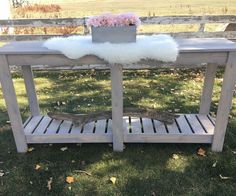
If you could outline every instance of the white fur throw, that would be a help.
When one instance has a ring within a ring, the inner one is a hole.
[[[165,62],[171,62],[175,61],[178,55],[178,45],[175,41],[171,36],[167,35],[159,34],[161,35],[143,36],[137,36],[137,40],[136,43],[129,43],[113,44],[108,42],[104,43],[92,43],[91,36],[73,36],[65,38],[56,37],[48,40],[42,45],[49,49],[53,50],[57,50],[61,52],[66,56],[71,59],[77,59],[86,55],[95,55],[106,61],[110,63],[115,63],[128,64],[135,63],[143,59],[152,59]]]

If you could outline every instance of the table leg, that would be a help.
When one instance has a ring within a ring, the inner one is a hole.
[[[29,105],[32,116],[35,116],[40,115],[40,111],[38,102],[36,92],[33,78],[34,78],[32,70],[30,65],[26,65],[21,67],[22,68],[22,72],[25,84],[27,95],[29,103]]]
[[[111,76],[112,96],[112,123],[113,143],[113,150],[116,151],[123,151],[123,142],[124,138],[123,133],[123,80],[122,82],[123,76],[122,69],[122,65],[114,64],[115,65],[111,65]]]
[[[206,68],[205,78],[204,83],[202,94],[201,100],[199,113],[202,114],[209,114],[210,110],[210,109],[212,98],[213,89],[215,77],[217,69],[217,65],[212,64],[208,64]]]
[[[7,59],[5,55],[0,55],[0,69],[1,67],[0,74],[0,79],[2,87],[3,94],[6,104],[8,113],[10,120],[13,133],[18,153],[19,152],[27,152],[27,146],[26,139],[24,134],[24,130],[20,113],[14,88],[10,70]]]
[[[212,146],[212,151],[219,152],[221,152],[223,148],[223,145],[227,126],[228,120],[229,115],[231,107],[233,95],[236,82],[236,52],[230,52],[229,54],[228,61],[226,66],[225,71],[223,82],[220,99],[219,105],[218,107],[214,134]]]

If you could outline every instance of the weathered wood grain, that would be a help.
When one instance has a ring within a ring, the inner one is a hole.
[[[160,132],[159,128],[163,126],[165,130],[165,124],[155,120],[156,124],[155,132],[153,126],[151,119],[144,118],[127,117],[127,116],[123,118],[124,124],[123,122],[124,127],[122,131],[124,135],[124,141],[128,143],[138,142],[147,143],[164,143],[162,142],[171,143],[211,143],[213,135],[214,126],[210,120],[207,115],[197,115],[200,123],[204,126],[207,131],[205,132],[200,132],[196,131],[196,133],[192,132],[185,131],[182,129],[190,129],[185,125],[188,124],[184,116],[184,114],[180,114],[180,120],[178,122],[181,132],[179,132],[178,127],[175,126],[178,124],[173,124],[172,127],[168,126],[168,133],[166,130]],[[63,122],[54,120],[51,122],[49,117],[45,116],[41,116],[42,120],[38,122],[38,117],[32,117],[28,123],[28,127],[37,127],[34,131],[27,132],[28,128],[25,129],[25,133],[28,143],[88,143],[108,143],[112,142],[112,132],[110,127],[112,126],[112,120],[108,119],[95,122],[91,122],[87,127],[84,127],[84,131],[77,127],[73,126],[72,127],[70,122],[63,121]],[[193,123],[191,126],[195,130],[199,128],[198,125]],[[129,128],[129,118],[131,122],[131,126]],[[192,116],[198,121],[195,117],[195,114],[189,115]],[[106,127],[109,129],[106,132]],[[53,129],[50,131],[51,127]]]
[[[178,16],[172,15],[174,16],[163,16],[145,17],[141,17],[142,24],[191,24],[212,23],[236,23],[236,16],[234,15],[212,15],[198,16],[194,16],[186,15]],[[44,27],[51,26],[49,27],[64,26],[78,26],[85,25],[86,21],[89,18],[85,17],[83,18],[66,18],[44,19],[14,19],[0,20],[0,22],[1,26],[6,27],[14,27],[23,26],[30,27],[28,26],[37,27]]]
[[[201,99],[200,108],[199,113],[202,114],[208,114],[210,112],[210,108],[212,99],[212,95],[213,91],[215,76],[216,76],[217,66],[213,64],[208,64],[206,68],[206,70],[204,82],[202,94]]]
[[[22,68],[22,72],[24,80],[28,100],[31,114],[34,116],[40,115],[40,111],[38,102],[37,97],[36,91],[34,83],[34,78],[32,70],[30,65],[20,67]]]
[[[223,145],[227,126],[228,122],[229,115],[232,102],[233,95],[236,82],[236,52],[230,52],[229,55],[228,63],[227,63],[225,72],[223,82],[221,93],[220,100],[218,107],[216,120],[215,125],[214,136],[212,146],[212,151],[219,152],[223,151]]]
[[[123,130],[123,72],[122,65],[118,64],[112,64],[110,69],[111,73],[111,85],[112,105],[112,124],[113,144],[113,150],[119,152],[123,151],[123,143],[124,139]]]
[[[16,96],[10,71],[6,56],[2,55],[0,55],[0,68],[1,66],[0,74],[0,78],[3,94],[6,104],[8,113],[10,120],[13,133],[17,149],[18,152],[23,153],[27,152],[27,146],[26,139],[24,134],[24,130],[22,120],[19,109]]]

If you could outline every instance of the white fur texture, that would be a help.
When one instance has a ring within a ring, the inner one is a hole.
[[[110,63],[114,63],[129,64],[134,63],[147,58],[165,62],[171,62],[175,61],[178,55],[178,45],[175,41],[171,36],[167,35],[159,34],[161,35],[145,36],[137,36],[137,40],[136,43],[132,43],[112,44],[108,42],[104,43],[92,43],[91,36],[73,36],[65,38],[56,37],[50,39],[45,42],[43,46],[49,49],[53,50],[57,50],[61,52],[66,56],[71,59],[77,59],[86,55],[95,55],[105,60]]]

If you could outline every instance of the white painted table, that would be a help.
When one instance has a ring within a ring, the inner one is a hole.
[[[236,44],[225,39],[179,39],[180,53],[176,63],[163,63],[151,60],[143,60],[135,65],[111,65],[95,56],[89,55],[76,60],[72,60],[67,58],[58,51],[49,50],[42,47],[42,42],[31,41],[25,42],[13,42],[0,48],[0,78],[10,120],[18,152],[27,152],[27,143],[109,143],[113,142],[113,149],[116,151],[123,151],[123,142],[130,143],[194,143],[212,143],[212,151],[222,151],[224,140],[236,79]],[[41,115],[35,90],[31,65],[40,65],[57,66],[89,65],[88,68],[103,67],[111,68],[112,104],[112,116],[113,120],[107,119],[87,124],[83,128],[77,127],[68,121],[62,121],[51,119],[47,116]],[[123,98],[122,75],[122,69],[133,69],[169,67],[184,67],[193,68],[207,66],[206,75],[202,95],[199,114],[183,114],[171,125],[165,125],[158,121],[150,119],[142,119],[130,117],[123,117]],[[10,72],[9,65],[21,66],[27,92],[31,115],[23,125]],[[209,114],[214,81],[216,70],[218,65],[226,66],[221,94],[216,120],[213,119]]]

